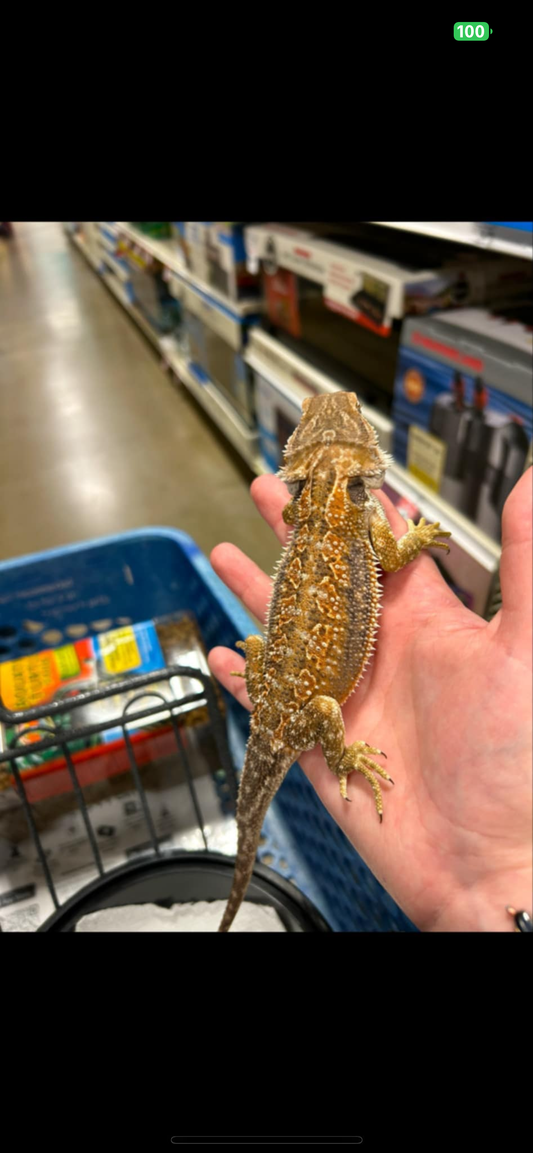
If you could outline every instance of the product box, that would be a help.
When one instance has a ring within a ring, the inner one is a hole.
[[[0,664],[0,697],[5,708],[15,711],[62,700],[75,700],[81,693],[138,675],[181,664],[209,673],[206,655],[196,622],[190,614],[179,614],[127,626]],[[53,724],[60,730],[78,729],[121,717],[128,701],[140,691],[133,688],[81,705],[69,712],[25,725],[0,726],[0,752],[10,748],[18,734],[23,733],[20,743],[21,755],[18,761],[28,799],[34,801],[72,789],[72,782],[59,749],[32,752],[32,748],[44,735],[39,726]],[[117,725],[92,735],[78,737],[68,742],[81,787],[128,770],[130,764],[121,726]],[[126,725],[140,766],[176,754],[175,735],[168,716],[157,714]],[[211,741],[206,700],[181,705],[174,713],[179,725],[195,730],[204,746]],[[161,694],[170,701],[199,691],[200,682],[177,675],[149,686],[145,700],[136,704],[137,709],[150,707],[150,692]],[[13,782],[8,763],[3,763],[0,786],[0,807],[4,807],[16,793],[9,789],[11,797],[4,792]],[[219,691],[215,686],[216,698],[222,708]],[[191,736],[183,738],[190,746]],[[216,751],[210,759],[216,762]]]
[[[390,409],[399,341],[400,321],[394,321],[387,340],[336,311],[330,311],[325,303],[321,286],[283,268],[273,273],[263,272],[263,284],[266,312],[272,334],[282,338],[285,333],[291,340],[294,351],[299,345],[303,356],[310,360],[320,357],[322,366],[326,374],[337,377],[345,373],[352,373],[352,387],[364,391],[372,404]]]
[[[407,315],[425,315],[437,309],[480,303],[493,303],[525,291],[529,285],[528,269],[522,260],[500,256],[488,256],[485,252],[463,253],[441,242],[412,240],[409,250],[413,254],[409,264],[405,259],[405,238],[387,237],[388,250],[402,254],[402,260],[386,259],[383,254],[383,237],[373,242],[378,251],[372,252],[372,243],[342,235],[342,244],[303,230],[277,224],[247,227],[245,236],[250,270],[263,272],[268,317],[274,328],[281,329],[329,357],[332,376],[340,365],[367,379],[376,391],[371,403],[387,400],[390,410],[401,321]],[[426,248],[435,265],[426,265]]]
[[[184,249],[188,268],[196,276],[205,283],[209,283],[209,270],[208,245],[210,230],[213,222],[184,222]]]
[[[190,359],[223,393],[249,427],[255,427],[255,416],[252,375],[243,357],[243,353],[251,327],[256,323],[258,318],[253,316],[244,317],[221,305],[217,300],[191,286],[182,285],[179,290],[183,310],[184,324],[189,342]]]
[[[260,278],[248,270],[247,263],[243,224],[235,222],[214,222],[208,230],[207,237],[208,280],[210,285],[233,301],[252,298],[260,298]]]
[[[500,540],[502,508],[506,498],[523,471],[533,431],[532,408],[532,334],[530,305],[519,309],[516,304],[495,314],[482,309],[467,309],[404,323],[394,390],[394,458],[494,539]]]
[[[321,372],[319,368],[258,328],[251,330],[246,355],[247,362],[254,371],[256,412],[261,454],[266,469],[276,472],[282,464],[283,450],[288,438],[300,420],[302,403],[305,398],[323,393],[333,393],[346,386],[339,380],[333,380]],[[363,402],[361,410],[376,430],[381,447],[388,452],[392,449],[392,422],[389,417]],[[361,391],[357,390],[358,398],[362,400]]]
[[[482,251],[466,252],[436,245],[428,240],[411,240],[409,247],[412,256],[409,262],[383,257],[383,237],[378,252],[372,252],[372,241],[363,242],[360,238],[353,242],[344,234],[342,245],[305,231],[275,224],[250,226],[246,230],[246,245],[251,271],[257,271],[261,263],[268,275],[284,268],[321,287],[325,308],[335,311],[383,336],[388,335],[394,320],[411,314],[420,315],[445,307],[466,306],[478,303],[494,303],[529,290],[530,279],[528,269],[521,259],[490,255]],[[394,254],[406,238],[386,237],[388,251]],[[426,265],[428,248],[434,263],[433,267]]]
[[[171,222],[171,238],[173,241],[177,251],[183,260],[184,267],[188,267],[188,252],[185,234],[185,222]]]
[[[165,266],[152,255],[129,238],[121,235],[117,243],[117,255],[119,262],[129,270],[129,284],[132,296],[132,301],[140,310],[157,333],[168,334],[172,332],[179,326],[181,319],[181,310],[178,302],[170,292],[167,282]]]
[[[182,225],[173,224],[173,235],[185,257],[187,268],[202,281],[206,288],[210,286],[230,301],[237,302],[260,297],[260,280],[257,273],[252,273],[247,266],[247,261],[244,237],[244,225],[238,222],[186,222]]]

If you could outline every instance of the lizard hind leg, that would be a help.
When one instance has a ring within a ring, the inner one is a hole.
[[[263,678],[264,656],[264,639],[259,636],[251,635],[244,641],[236,641],[236,647],[244,650],[246,662],[245,673],[234,672],[230,675],[244,677],[248,694],[253,705],[257,704],[261,691]]]
[[[392,783],[392,779],[382,767],[370,758],[369,754],[384,755],[381,751],[360,740],[346,747],[344,724],[340,706],[335,699],[325,696],[317,696],[307,703],[286,725],[283,734],[285,743],[299,752],[308,751],[320,743],[328,767],[338,777],[341,795],[345,800],[349,800],[347,793],[347,777],[353,772],[360,772],[372,787],[378,816],[382,821],[383,807],[381,789],[375,774]]]

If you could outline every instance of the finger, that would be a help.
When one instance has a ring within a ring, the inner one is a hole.
[[[213,674],[238,702],[250,711],[252,706],[246,688],[245,681],[231,675],[233,671],[244,672],[245,661],[231,649],[219,646],[211,650],[208,655],[208,663]]]
[[[530,652],[531,641],[532,613],[531,586],[532,581],[533,491],[533,469],[529,468],[516,484],[504,505],[502,520],[502,549],[500,567],[500,575],[502,599],[501,626],[518,645],[527,647]]]
[[[251,494],[258,510],[275,533],[281,543],[285,544],[289,534],[289,528],[282,519],[282,512],[291,499],[285,484],[276,476],[260,476],[251,485]]]
[[[214,569],[217,574],[246,607],[251,612],[260,620],[264,619],[267,606],[271,597],[272,582],[260,568],[237,547],[227,542],[216,546],[212,551],[210,558]]]

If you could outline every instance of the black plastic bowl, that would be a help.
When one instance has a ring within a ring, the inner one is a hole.
[[[118,867],[93,881],[66,902],[39,927],[38,932],[53,931],[74,932],[77,922],[86,914],[110,907],[150,903],[169,908],[176,903],[227,899],[230,892],[234,867],[233,859],[218,853],[194,852],[177,852],[153,859],[144,859]],[[331,928],[312,903],[292,884],[267,867],[257,863],[246,896],[246,900],[269,905],[275,909],[288,932],[329,932]]]

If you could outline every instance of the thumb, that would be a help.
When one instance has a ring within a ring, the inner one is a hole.
[[[500,577],[502,597],[501,621],[500,626],[505,632],[507,640],[516,652],[526,650],[531,654],[532,608],[533,470],[531,466],[513,488],[504,506],[502,520],[502,550],[500,566]]]

